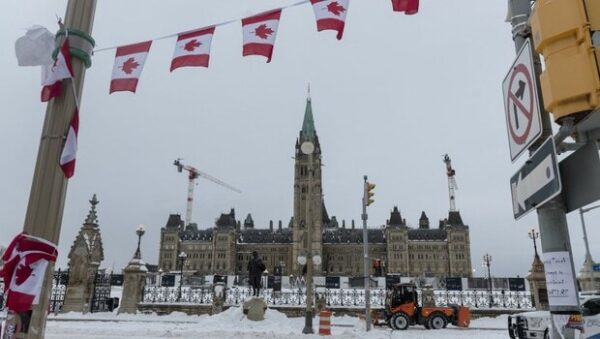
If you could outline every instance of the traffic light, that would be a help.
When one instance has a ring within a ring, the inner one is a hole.
[[[545,68],[540,77],[544,106],[546,110],[552,112],[557,123],[566,117],[574,117],[577,122],[588,113],[600,107],[600,78],[599,74],[600,52],[600,40],[597,36],[600,29],[600,0],[537,0],[530,19],[534,46],[535,50],[544,56]],[[596,49],[591,34],[595,31]]]
[[[366,206],[368,206],[374,202],[373,195],[374,197],[374,192],[372,192],[376,185],[368,182],[365,182],[364,195],[364,199]]]

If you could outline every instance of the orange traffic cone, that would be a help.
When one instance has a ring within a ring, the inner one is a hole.
[[[320,335],[331,335],[331,331],[330,318],[332,314],[332,312],[326,309],[320,310],[319,334]]]

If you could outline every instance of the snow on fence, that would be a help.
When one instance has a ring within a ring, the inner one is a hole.
[[[477,290],[456,291],[440,290],[434,290],[435,305],[440,306],[454,304],[483,309],[522,309],[527,310],[533,308],[531,295],[529,292],[501,291],[493,291],[491,299],[489,291]],[[213,299],[212,286],[195,288],[183,286],[181,290],[177,287],[166,287],[146,286],[144,292],[143,303],[160,303],[175,304],[179,303],[212,304]],[[314,300],[321,299],[327,307],[363,308],[365,304],[365,293],[363,289],[334,289],[316,288]],[[306,289],[298,289],[285,289],[279,292],[275,292],[271,289],[260,291],[268,305],[279,306],[304,306],[306,301]],[[236,286],[226,289],[224,304],[231,306],[239,306],[252,295],[250,287]],[[383,308],[385,304],[386,290],[381,288],[375,288],[370,291],[371,308]],[[419,304],[423,293],[419,293]]]

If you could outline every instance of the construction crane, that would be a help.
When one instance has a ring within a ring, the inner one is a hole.
[[[446,168],[448,180],[448,184],[450,204],[450,212],[456,211],[455,196],[455,192],[458,188],[455,177],[456,172],[452,167],[450,157],[446,153],[443,158],[443,162],[446,164]]]
[[[181,162],[182,158],[178,158],[173,163],[177,168],[180,173],[184,170],[188,171],[189,175],[188,176],[189,181],[188,186],[187,206],[186,211],[185,224],[188,225],[191,223],[192,212],[194,191],[195,181],[197,178],[202,177],[217,184],[227,188],[238,193],[242,191],[230,185],[191,166],[185,165]]]

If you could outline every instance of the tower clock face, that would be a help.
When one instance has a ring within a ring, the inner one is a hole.
[[[308,155],[313,153],[315,148],[313,143],[308,141],[305,142],[301,144],[301,150],[303,153]]]

